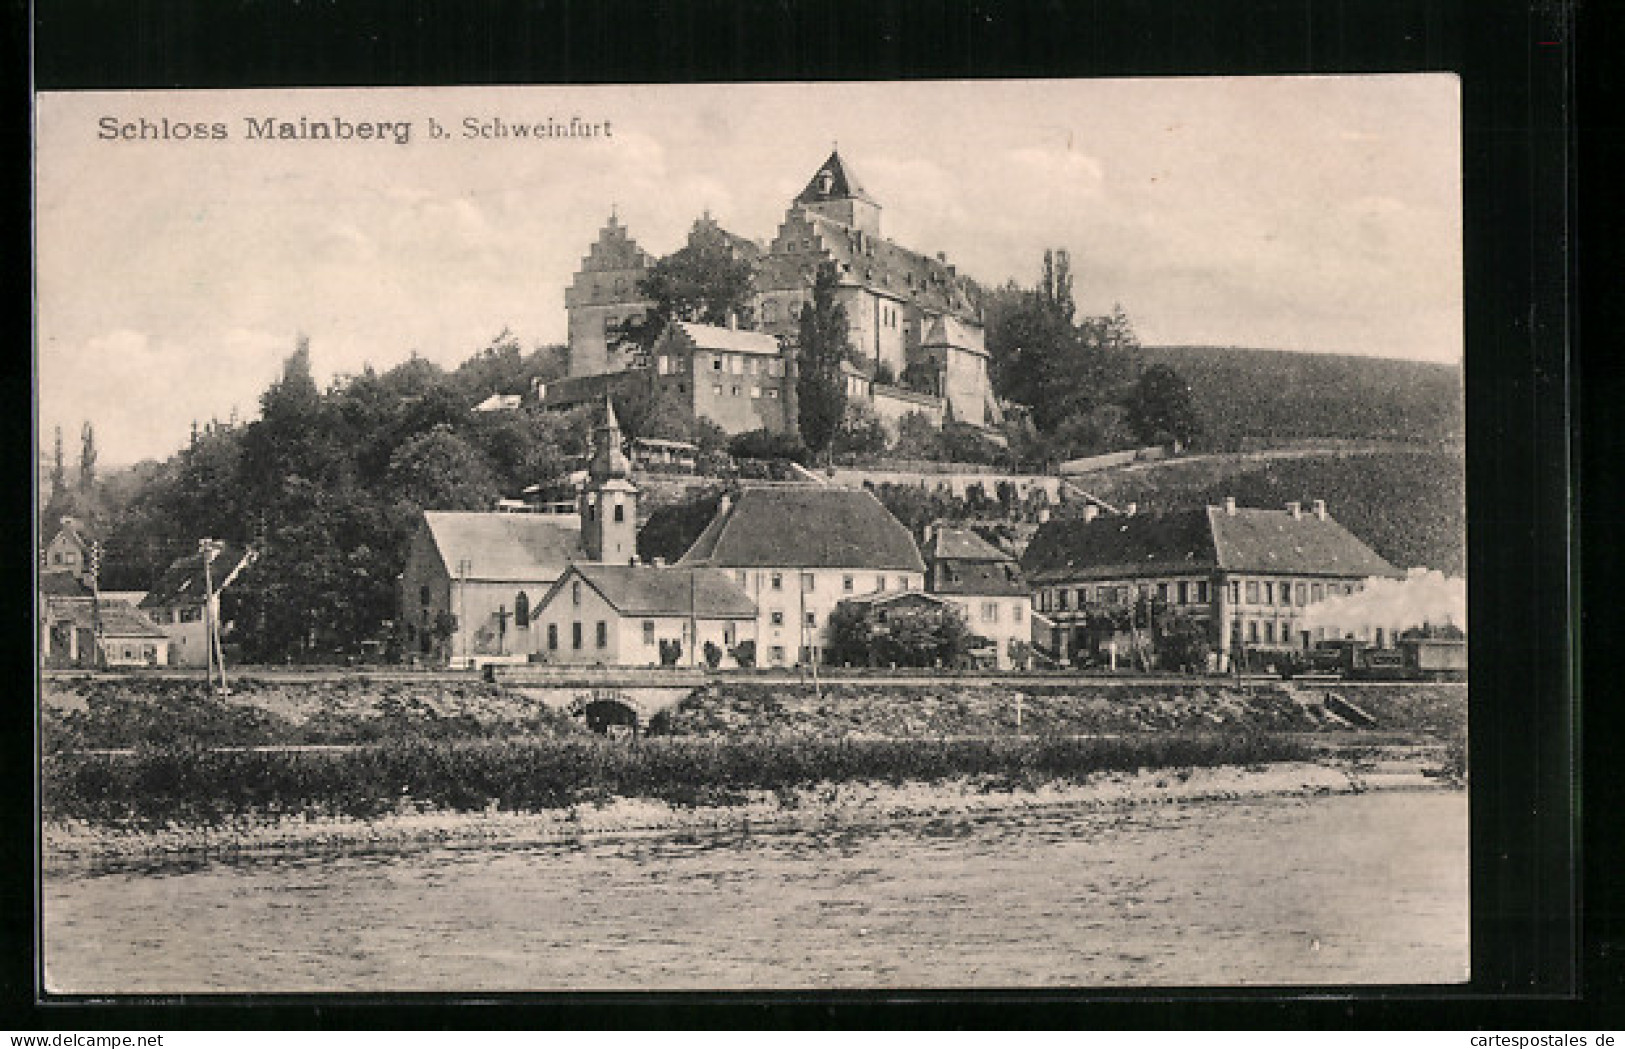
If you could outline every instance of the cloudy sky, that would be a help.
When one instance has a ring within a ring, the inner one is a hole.
[[[1462,353],[1458,87],[1452,76],[645,87],[51,94],[37,100],[36,229],[39,432],[94,422],[104,464],[166,456],[185,443],[192,419],[249,417],[300,333],[310,336],[318,380],[419,355],[452,367],[510,328],[527,347],[565,340],[564,288],[613,205],[644,248],[658,255],[679,246],[689,224],[706,208],[730,230],[765,241],[834,143],[882,207],[884,235],[918,251],[941,252],[983,283],[1034,282],[1045,247],[1070,249],[1081,308],[1099,313],[1120,302],[1147,344],[1201,343],[1456,361]],[[409,142],[250,140],[248,118],[411,122]],[[463,123],[568,121],[608,122],[608,135],[537,140],[463,138]],[[224,124],[225,141],[103,138],[105,128],[150,122]],[[430,137],[431,118],[451,137]]]

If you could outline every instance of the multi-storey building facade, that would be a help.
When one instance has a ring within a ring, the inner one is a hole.
[[[651,353],[656,395],[678,405],[695,418],[709,419],[731,435],[762,428],[782,433],[796,425],[787,413],[793,401],[794,361],[785,355],[778,340],[764,333],[675,321],[662,332]]]
[[[1015,559],[987,542],[969,528],[933,525],[926,536],[927,588],[933,595],[958,608],[971,632],[994,643],[997,668],[1010,669],[1015,663],[1016,643],[1026,644],[1030,637],[1030,590]]]
[[[1101,638],[1096,624],[1105,612],[1132,606],[1148,597],[1205,625],[1218,653],[1219,669],[1228,669],[1232,654],[1240,648],[1271,650],[1301,649],[1334,635],[1335,627],[1305,628],[1305,609],[1328,598],[1357,592],[1372,577],[1397,577],[1401,573],[1328,515],[1324,501],[1316,500],[1309,511],[1292,502],[1283,510],[1241,508],[1228,498],[1223,505],[1173,513],[1100,516],[1089,506],[1081,519],[1049,521],[1034,536],[1021,561],[1039,613],[1053,625],[1050,645],[1061,658],[1075,659],[1096,649]]]
[[[781,666],[816,661],[827,640],[828,616],[842,600],[879,591],[924,590],[925,567],[916,544],[906,528],[868,491],[812,486],[747,487],[734,499],[725,498],[716,515],[678,564],[719,569],[730,577],[758,608],[756,632],[760,665]]]

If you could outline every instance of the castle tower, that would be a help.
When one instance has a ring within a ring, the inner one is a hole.
[[[594,451],[589,466],[589,480],[579,496],[582,542],[588,561],[625,565],[636,553],[638,490],[629,479],[631,466],[622,448],[622,436],[612,403],[606,395],[604,421],[594,430]]]
[[[832,152],[804,189],[795,199],[795,204],[873,237],[880,237],[880,205],[863,189],[837,150]]]
[[[654,303],[641,297],[637,287],[653,263],[612,213],[565,292],[569,337],[568,375],[594,375],[625,370],[631,363],[615,351],[605,333],[629,319],[641,317]]]

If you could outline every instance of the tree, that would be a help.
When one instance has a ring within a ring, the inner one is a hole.
[[[388,486],[397,498],[423,509],[440,510],[488,510],[499,496],[496,483],[483,457],[466,441],[446,427],[438,427],[402,446],[391,459],[388,474]]]
[[[64,447],[62,430],[61,426],[56,426],[54,432],[54,440],[53,463],[50,475],[50,490],[49,501],[54,502],[66,494],[67,486],[64,456]]]
[[[1176,370],[1165,364],[1157,364],[1145,369],[1128,401],[1128,422],[1139,440],[1147,445],[1174,442],[1187,446],[1199,435],[1201,426],[1190,388]]]
[[[82,444],[79,471],[79,490],[87,496],[94,492],[96,479],[96,466],[98,455],[95,442],[93,425],[87,421],[82,426]]]
[[[771,460],[783,459],[805,464],[810,461],[811,455],[808,448],[797,435],[768,429],[759,429],[735,435],[728,443],[728,452],[737,458]]]
[[[1118,402],[1134,380],[1138,367],[1138,343],[1127,317],[1119,306],[1107,317],[1077,317],[1069,258],[1064,251],[1046,252],[1040,284],[1029,291],[1012,284],[991,294],[986,307],[988,345],[995,389],[1001,396],[1029,407],[1038,430],[1048,435],[1067,417],[1087,415],[1103,403]]]
[[[637,284],[639,294],[655,303],[644,315],[627,320],[612,335],[612,342],[629,345],[646,354],[670,321],[677,320],[727,326],[731,320],[744,328],[754,327],[755,270],[748,260],[737,258],[725,240],[717,237],[693,237],[684,247],[656,262]]]
[[[839,279],[834,264],[826,263],[819,268],[814,284],[812,301],[803,306],[799,325],[797,397],[799,427],[806,446],[815,454],[827,451],[843,417],[846,405],[845,377],[841,365],[856,358],[856,351],[850,342],[845,308],[834,298]]]
[[[883,425],[871,407],[862,401],[849,401],[838,428],[832,439],[831,448],[837,452],[861,455],[878,455],[886,450],[888,442],[887,435]]]

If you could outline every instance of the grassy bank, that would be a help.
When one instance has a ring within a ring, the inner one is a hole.
[[[637,744],[598,739],[392,741],[340,751],[225,751],[188,747],[142,748],[122,754],[62,754],[49,757],[42,768],[45,819],[155,829],[172,823],[213,825],[248,819],[339,816],[365,819],[405,811],[544,811],[615,797],[650,799],[678,805],[727,804],[750,791],[788,791],[826,783],[871,782],[893,784],[975,780],[992,789],[1031,788],[1048,783],[1077,783],[1099,773],[1285,762],[1307,758],[1309,748],[1292,738],[1260,733],[1211,732],[1131,735],[1111,738],[886,739],[757,737],[697,739],[649,739]]]

